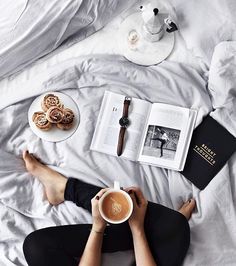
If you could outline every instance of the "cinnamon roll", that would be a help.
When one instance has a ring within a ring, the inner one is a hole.
[[[59,97],[53,94],[48,94],[46,95],[45,95],[42,102],[41,101],[41,106],[43,110],[44,111],[46,112],[50,107],[54,107],[54,106],[62,108],[63,106],[63,105],[60,100]]]
[[[64,116],[63,109],[59,108],[61,107],[53,106],[55,107],[51,107],[47,110],[46,115],[47,120],[52,123],[55,124],[62,122]]]
[[[64,109],[63,110],[64,116],[61,122],[56,124],[56,125],[59,129],[66,130],[70,129],[73,126],[74,118],[75,117],[73,111],[71,109],[67,108],[66,108]]]
[[[36,127],[42,130],[47,131],[51,129],[52,124],[47,120],[46,115],[44,112],[35,112],[32,117],[32,121],[35,123]]]

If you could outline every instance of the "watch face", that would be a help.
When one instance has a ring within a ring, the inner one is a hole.
[[[127,128],[130,123],[128,117],[121,117],[119,121],[120,126],[123,127]]]

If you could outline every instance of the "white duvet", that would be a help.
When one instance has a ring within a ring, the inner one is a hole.
[[[184,263],[185,266],[236,266],[236,211],[235,207],[236,191],[236,157],[235,153],[225,166],[204,190],[200,191],[181,175],[177,172],[138,164],[125,160],[90,151],[89,149],[104,90],[110,90],[121,93],[128,93],[133,96],[154,102],[163,102],[199,109],[197,124],[209,113],[236,137],[236,76],[235,72],[236,60],[236,42],[222,42],[216,48],[210,65],[208,90],[202,76],[193,68],[183,63],[177,63],[172,61],[183,61],[185,49],[177,45],[176,52],[171,55],[170,61],[148,68],[134,65],[118,55],[77,57],[76,55],[90,51],[102,53],[104,41],[112,46],[104,51],[116,52],[114,42],[110,39],[116,28],[112,31],[106,30],[96,38],[92,37],[85,41],[83,46],[78,45],[37,65],[17,76],[0,82],[1,90],[0,115],[0,266],[26,266],[22,251],[22,244],[26,235],[32,231],[44,227],[65,224],[92,222],[90,214],[70,202],[66,202],[57,207],[51,207],[43,196],[42,185],[26,172],[21,157],[22,150],[27,149],[56,170],[67,176],[71,176],[96,185],[109,186],[118,179],[123,186],[138,185],[143,189],[148,199],[177,210],[185,200],[192,196],[196,198],[197,208],[190,221],[191,233],[191,244]],[[81,114],[81,123],[76,133],[66,141],[58,143],[48,143],[37,138],[30,129],[27,120],[27,111],[34,98],[42,92],[59,90],[73,97],[78,104]],[[104,266],[132,265],[132,252],[104,255]],[[193,34],[186,23],[184,28],[181,32],[189,48]],[[187,14],[182,4],[179,14]],[[206,53],[213,53],[215,43]],[[201,41],[198,49],[202,50]],[[209,63],[209,56],[204,59]],[[18,6],[24,2],[19,0]],[[234,3],[229,0],[224,3]]]
[[[70,36],[75,41],[79,41],[84,39],[101,28],[116,16],[122,11],[128,8],[139,0],[115,0],[117,1],[109,0],[36,0],[9,0],[0,2],[0,79],[18,71],[23,69],[27,65],[55,50],[58,46],[67,41]]]
[[[236,4],[235,0],[169,0],[175,8],[179,29],[186,43],[187,48],[197,57],[204,67],[204,65],[209,70],[213,53],[216,45],[224,41],[236,41],[236,15],[235,17],[236,9]]]
[[[205,190],[201,192],[177,172],[139,164],[91,151],[89,149],[104,90],[110,90],[126,94],[155,102],[165,102],[187,107],[199,108],[197,124],[201,122],[203,116],[212,111],[212,107],[209,95],[206,90],[203,78],[193,69],[182,64],[170,62],[164,62],[157,66],[147,68],[135,65],[118,56],[95,56],[69,60],[38,75],[35,79],[22,84],[23,91],[14,86],[3,96],[5,101],[1,102],[0,123],[1,134],[0,139],[1,152],[0,157],[0,214],[2,222],[1,226],[0,265],[26,265],[22,252],[22,244],[25,236],[33,230],[47,226],[76,223],[86,223],[92,221],[89,213],[69,202],[64,203],[57,207],[51,207],[43,197],[42,187],[36,178],[32,177],[25,171],[21,156],[22,151],[26,149],[38,156],[47,164],[67,176],[71,176],[96,185],[109,186],[118,179],[123,186],[138,185],[143,189],[148,199],[176,209],[191,196],[195,197],[197,202],[197,208],[190,221],[191,231],[191,245],[185,260],[185,265],[236,265],[236,234],[236,219],[233,201],[235,197],[235,155],[209,185]],[[81,123],[75,134],[67,141],[56,143],[49,143],[41,140],[33,134],[29,127],[27,119],[27,111],[34,97],[49,90],[59,90],[73,97],[78,104],[81,114]],[[117,254],[105,256],[104,265],[120,265],[120,259],[124,259],[123,265],[129,265],[132,259],[131,253],[127,252],[121,256]],[[215,117],[220,121],[227,121],[227,113],[223,113],[221,118],[219,110]],[[230,109],[231,119],[235,119],[235,109]],[[226,89],[224,96],[226,101],[230,91]],[[215,72],[211,77],[212,82],[218,77]],[[231,93],[235,93],[235,89],[230,88]],[[234,63],[235,58],[231,56]]]

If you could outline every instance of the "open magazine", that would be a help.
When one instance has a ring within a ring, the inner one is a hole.
[[[127,159],[161,167],[180,171],[183,170],[190,142],[197,114],[197,110],[180,107],[162,103],[151,103],[147,101],[135,98],[132,98],[129,110],[129,118],[130,124],[126,130],[124,147],[122,157]],[[102,103],[97,123],[91,145],[90,149],[100,152],[112,155],[117,156],[117,151],[118,139],[120,128],[119,121],[122,116],[124,99],[126,95],[117,94],[106,90]]]

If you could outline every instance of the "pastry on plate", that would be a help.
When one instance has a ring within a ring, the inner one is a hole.
[[[46,114],[43,112],[35,112],[32,117],[32,121],[35,123],[36,127],[42,130],[47,131],[51,129],[52,124],[50,123],[46,117]]]
[[[73,111],[71,109],[67,108],[66,108],[64,109],[63,110],[64,116],[61,122],[56,124],[56,126],[60,129],[64,130],[68,130],[73,126],[74,118],[75,117]]]
[[[52,123],[55,124],[62,122],[64,115],[63,109],[59,107],[55,106],[53,107],[51,107],[47,110],[46,115],[47,120]]]
[[[63,106],[63,105],[60,100],[59,97],[53,94],[49,94],[45,95],[41,103],[42,110],[46,112],[49,108],[57,106],[56,107],[62,108]]]

